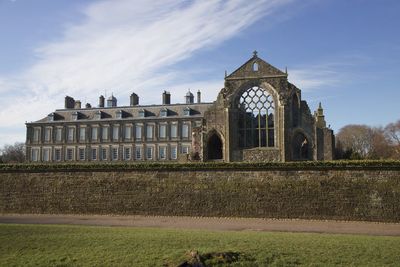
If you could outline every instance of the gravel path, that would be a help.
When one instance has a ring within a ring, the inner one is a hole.
[[[400,236],[400,223],[387,223],[344,221],[293,220],[245,218],[219,218],[191,217],[157,216],[117,216],[95,215],[38,215],[26,214],[22,215],[12,214],[2,214],[0,217],[0,223],[27,224],[57,224],[80,225],[109,226],[147,227],[181,229],[201,229],[208,230],[241,231],[245,230],[256,231],[304,232],[317,233],[352,234],[380,235],[387,236]]]

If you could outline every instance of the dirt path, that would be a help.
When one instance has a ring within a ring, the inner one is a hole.
[[[400,236],[400,223],[394,223],[357,222],[333,221],[301,220],[286,220],[268,219],[246,218],[224,218],[184,217],[154,216],[124,216],[82,215],[18,215],[2,214],[0,217],[0,223],[31,224],[58,224],[81,225],[110,226],[147,227],[181,229],[194,229],[240,231],[244,230],[257,231],[303,232],[321,233],[350,234],[384,235],[389,236]]]

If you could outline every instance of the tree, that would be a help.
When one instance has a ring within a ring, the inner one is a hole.
[[[392,147],[390,143],[386,137],[385,132],[382,128],[372,127],[365,125],[347,125],[339,130],[337,137],[337,142],[339,151],[337,152],[338,158],[357,159],[375,159],[390,158],[392,154]]]
[[[400,120],[396,121],[398,122],[388,124],[384,129],[386,138],[389,140],[390,144],[393,148],[393,157],[397,159],[400,159]]]
[[[7,144],[1,149],[0,150],[1,158],[1,162],[5,163],[9,163],[24,162],[25,160],[25,144],[20,142],[17,142],[13,145],[7,145]]]

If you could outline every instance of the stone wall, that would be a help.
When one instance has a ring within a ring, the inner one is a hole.
[[[248,162],[277,162],[281,161],[280,153],[280,149],[272,148],[253,148],[249,149],[244,149],[243,152],[243,161]]]
[[[317,169],[298,170],[279,168],[268,170],[166,170],[158,169],[129,171],[91,170],[30,171],[18,172],[4,171],[0,172],[0,213],[101,214],[183,215],[188,216],[229,216],[240,217],[287,218],[358,220],[400,222],[400,170],[385,170],[352,168],[340,169]]]

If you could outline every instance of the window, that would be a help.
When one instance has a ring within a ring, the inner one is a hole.
[[[113,147],[112,150],[112,160],[118,160],[118,148],[117,147]]]
[[[73,112],[72,115],[72,120],[74,120],[74,121],[78,120],[78,112]]]
[[[107,149],[106,148],[102,148],[101,151],[101,159],[103,160],[107,160]]]
[[[164,108],[164,110],[163,108],[160,112],[160,116],[163,117],[167,117],[168,115],[168,110]]]
[[[76,130],[72,127],[69,127],[68,129],[68,133],[67,140],[71,142],[72,141],[74,141],[74,130]]]
[[[78,152],[79,154],[79,160],[85,160],[86,156],[85,158],[85,148],[79,148]]]
[[[166,148],[165,146],[161,146],[160,148],[159,146],[159,159],[164,160],[166,159]]]
[[[132,127],[130,126],[125,126],[125,131],[124,135],[126,140],[130,140],[131,139]]]
[[[92,135],[91,137],[93,138],[91,138],[93,141],[98,140],[98,127],[93,127],[92,130]]]
[[[243,93],[240,99],[240,111],[238,123],[239,123],[239,146],[247,148],[256,147],[274,147],[274,114],[275,108],[273,98],[267,91],[262,88],[257,86],[250,88]]]
[[[177,159],[177,147],[176,146],[172,146],[171,149],[171,159]]]
[[[60,142],[61,140],[62,142],[62,128],[57,128],[56,131],[56,141]]]
[[[153,130],[154,126],[152,125],[147,125],[146,128],[146,139],[148,140],[152,140],[153,138]]]
[[[96,120],[100,120],[102,116],[102,115],[101,111],[97,111],[94,116],[95,121]]]
[[[182,154],[189,154],[189,147],[187,146],[182,146]]]
[[[122,110],[118,110],[116,113],[116,117],[117,119],[121,119],[123,117],[122,114],[123,114]]]
[[[166,130],[167,126],[166,124],[163,124],[159,125],[159,138],[164,139],[166,138]]]
[[[80,141],[85,141],[86,139],[86,128],[83,127],[78,130],[80,130],[79,133],[79,137]]]
[[[50,113],[49,115],[48,113],[48,121],[52,122],[53,120],[54,122],[54,116],[55,118],[54,113]]]
[[[118,140],[119,138],[119,126],[114,126],[113,129],[113,140]]]
[[[142,151],[141,147],[135,147],[135,154],[136,160],[140,160],[142,159],[142,155],[141,151]]]
[[[34,130],[33,139],[34,142],[38,142],[40,137],[40,130],[39,128],[35,128]]]
[[[57,148],[54,150],[54,157],[55,161],[61,161],[61,149]]]
[[[91,159],[93,160],[97,160],[97,149],[96,148],[92,148],[91,151]]]
[[[45,128],[45,142],[49,142],[51,139],[51,128]]]
[[[258,71],[259,70],[259,66],[257,62],[254,62],[253,65],[253,71]]]
[[[188,107],[187,106],[184,110],[184,116],[190,116],[191,114],[191,109]]]
[[[39,149],[32,149],[31,152],[31,157],[32,161],[38,161],[39,159]]]
[[[46,149],[48,148],[44,149],[43,150],[43,161],[50,161],[50,149]]]
[[[131,158],[131,148],[129,147],[125,147],[124,150],[124,159],[126,160],[130,160]]]
[[[146,158],[148,159],[152,159],[153,157],[153,147],[147,147],[146,150]]]
[[[189,125],[187,124],[183,124],[182,127],[182,137],[185,138],[189,138]]]
[[[105,126],[103,127],[102,128],[102,140],[107,140],[108,138],[108,128],[109,127]]]
[[[177,131],[178,133],[177,129],[178,130],[177,124],[171,124],[171,130],[170,128],[171,132],[171,135],[170,133],[171,138],[177,138],[178,134]]]
[[[146,111],[144,109],[140,109],[142,110],[139,110],[139,116],[140,118],[144,118],[146,115]]]
[[[142,126],[140,125],[136,125],[135,132],[135,136],[137,140],[143,139],[142,138]]]
[[[66,155],[66,160],[70,161],[73,160],[73,152],[74,152],[72,148],[67,148]]]

